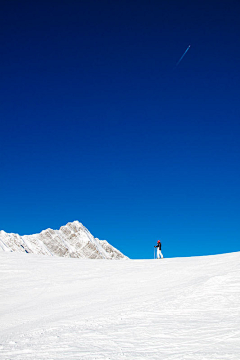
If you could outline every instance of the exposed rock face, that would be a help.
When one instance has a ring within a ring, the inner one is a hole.
[[[38,234],[20,236],[19,234],[7,233],[2,230],[0,233],[0,251],[14,252],[23,252],[30,253],[53,256],[78,258],[89,259],[128,259],[122,253],[112,246],[105,240],[100,240],[96,238],[78,221],[74,221],[69,223],[58,230],[47,229]]]

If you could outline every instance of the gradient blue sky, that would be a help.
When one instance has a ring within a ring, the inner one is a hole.
[[[163,244],[163,254],[167,257],[203,255],[239,251],[240,218],[240,148],[239,143],[240,95],[239,91],[240,77],[240,1],[101,1],[18,1],[2,0],[0,16],[0,71],[1,83],[0,128],[1,132],[0,151],[0,229],[21,234],[32,234],[50,227],[56,229],[70,221],[80,220],[94,236],[108,241],[131,258],[153,258],[153,245],[160,238]],[[191,48],[175,70],[175,65],[190,43]]]

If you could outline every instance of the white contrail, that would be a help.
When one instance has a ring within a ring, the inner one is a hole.
[[[183,54],[178,61],[175,67],[177,67],[183,58],[185,56],[191,45],[189,45]]]

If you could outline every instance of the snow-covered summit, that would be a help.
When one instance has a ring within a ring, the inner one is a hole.
[[[0,234],[0,251],[13,252],[21,252],[30,253],[53,256],[78,258],[91,259],[128,259],[122,253],[112,246],[105,240],[99,240],[98,238],[94,238],[92,234],[78,221],[70,222],[63,226],[58,230],[47,229],[38,234],[20,236],[19,234],[7,233],[1,229]]]

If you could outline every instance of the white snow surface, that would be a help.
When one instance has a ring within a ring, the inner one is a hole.
[[[81,260],[74,258],[46,257],[33,254],[0,252],[0,360],[7,360],[104,360],[141,360],[145,359],[184,360],[220,360],[240,360],[240,253],[201,257],[149,260],[110,261],[104,260]]]
[[[19,234],[7,233],[4,230],[0,231],[0,251],[9,252],[21,252],[53,256],[78,258],[89,259],[127,259],[127,257],[111,245],[105,240],[99,240],[98,238],[94,238],[92,234],[78,220],[73,222],[70,222],[58,230],[47,229],[38,234],[20,236]]]

